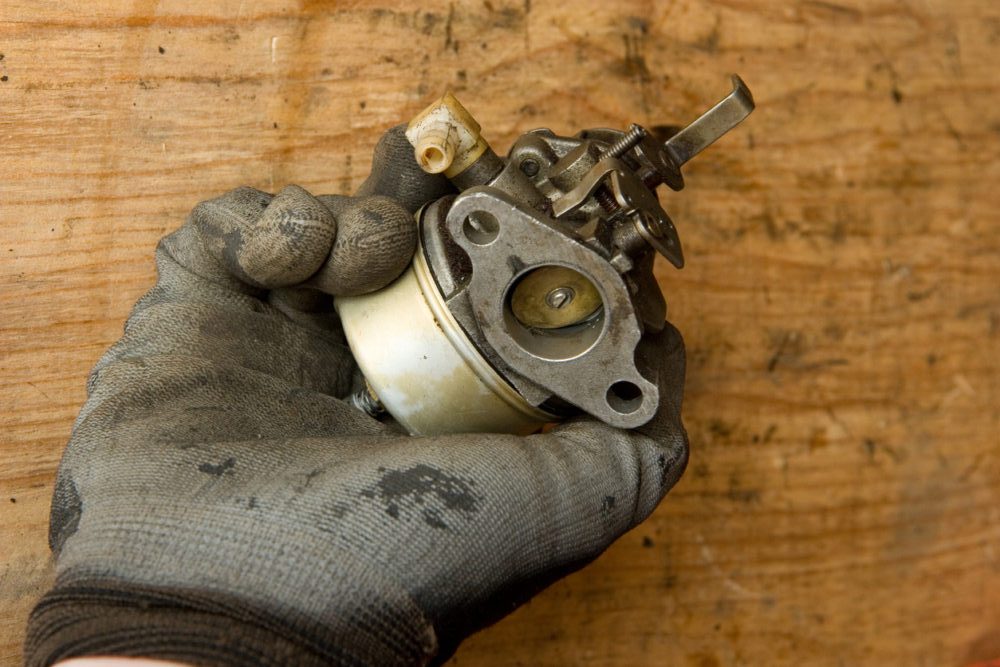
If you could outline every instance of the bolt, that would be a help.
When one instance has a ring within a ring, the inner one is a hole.
[[[648,131],[643,127],[633,123],[625,134],[608,148],[602,155],[602,157],[620,157],[639,143],[644,138],[648,135]]]
[[[525,158],[520,164],[521,171],[528,177],[534,177],[539,172],[539,166],[538,162],[530,158]]]
[[[545,301],[548,306],[555,309],[561,309],[570,303],[576,295],[574,291],[571,287],[566,286],[562,287],[558,287],[550,291],[545,297]]]
[[[385,414],[386,410],[377,396],[366,382],[363,388],[349,396],[349,402],[356,408],[374,418],[378,418]]]

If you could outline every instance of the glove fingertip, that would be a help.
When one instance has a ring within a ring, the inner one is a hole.
[[[284,287],[301,283],[318,270],[325,261],[335,237],[337,227],[335,217],[323,203],[304,189],[295,185],[288,185],[277,194],[254,224],[248,228],[236,258],[243,271],[259,284],[269,288]]]
[[[387,197],[374,196],[362,198],[344,210],[338,218],[338,231],[328,259],[311,281],[312,285],[330,294],[340,296],[354,296],[381,289],[397,278],[410,263],[416,246],[417,234],[415,222],[411,214],[396,201]]]
[[[241,282],[254,287],[273,288],[291,286],[302,282],[318,270],[326,259],[336,233],[336,217],[324,203],[299,186],[289,184],[275,196],[246,186],[235,189],[220,197],[199,203],[192,211],[189,224],[195,228],[205,251],[227,273]]]

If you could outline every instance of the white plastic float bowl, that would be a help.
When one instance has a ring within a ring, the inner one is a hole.
[[[431,275],[422,248],[418,247],[412,263],[396,281],[375,293],[353,297],[338,297],[335,302],[351,350],[371,388],[389,413],[413,435],[471,432],[498,432],[524,435],[535,431],[555,417],[527,403],[493,368],[478,352],[449,311]]]

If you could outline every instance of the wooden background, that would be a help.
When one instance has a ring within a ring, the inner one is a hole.
[[[89,2],[0,1],[0,664],[17,665],[25,615],[49,579],[45,527],[55,466],[83,397],[85,374],[117,335],[133,301],[153,283],[152,247],[197,202],[244,183],[273,191],[292,181],[317,192],[348,192],[364,178],[377,136],[451,87],[477,116],[498,150],[537,125],[568,133],[583,127],[686,122],[728,91],[728,72],[742,73],[759,102],[751,120],[689,166],[687,191],[663,196],[685,242],[688,268],[660,272],[674,320],[690,348],[685,412],[693,450],[688,473],[657,513],[586,570],[560,583],[459,650],[455,665],[612,665],[865,664],[962,665],[1000,655],[1000,77],[1000,8],[996,2],[935,0],[768,2],[764,0],[430,2],[418,10],[408,3],[258,0]]]

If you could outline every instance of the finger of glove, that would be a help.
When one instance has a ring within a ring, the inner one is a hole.
[[[665,322],[662,331],[646,333],[637,348],[636,356],[638,365],[652,374],[660,392],[659,408],[650,421],[635,430],[656,440],[673,433],[681,422],[681,412],[684,390],[686,366],[686,354],[684,342],[680,333],[671,323]]]
[[[161,241],[156,251],[157,283],[135,305],[125,325],[123,337],[108,350],[93,371],[88,382],[88,392],[94,389],[97,374],[106,366],[120,360],[172,355],[199,358],[221,365],[236,365],[297,382],[302,386],[336,396],[346,393],[356,367],[328,295],[298,287],[280,288],[268,291],[250,286],[236,279],[208,254],[193,225],[188,224]]]
[[[333,338],[346,345],[346,340],[333,304],[333,298],[329,295],[313,288],[303,287],[276,288],[267,294],[268,303],[279,311],[292,322],[304,329]]]
[[[358,196],[380,195],[393,198],[412,214],[426,203],[456,191],[448,179],[442,174],[430,174],[423,171],[415,160],[413,147],[405,137],[405,124],[400,124],[387,131],[382,137],[375,148],[370,174],[357,191]]]
[[[629,462],[617,480],[629,498],[625,505],[631,509],[631,516],[623,515],[622,530],[627,530],[645,519],[656,507],[682,474],[687,462],[688,441],[681,417],[685,370],[685,351],[682,337],[675,327],[667,323],[662,331],[645,335],[637,351],[637,361],[653,375],[660,392],[658,410],[649,422],[632,431],[616,429],[593,418],[576,419],[552,429],[549,435],[560,439],[557,446],[579,444],[584,455],[596,442],[598,447],[616,449],[621,460]],[[602,473],[596,468],[591,473],[598,478]],[[617,504],[620,500],[616,497],[608,503]]]
[[[329,294],[337,296],[359,295],[380,289],[398,277],[411,261],[416,245],[416,227],[412,214],[392,198],[381,196],[357,197],[327,196],[321,198],[337,218],[337,234],[325,262],[306,284]]]
[[[284,287],[301,283],[318,270],[327,259],[337,231],[336,218],[323,203],[298,186],[290,185],[273,197],[249,187],[238,188],[220,197],[199,204],[192,213],[191,220],[199,231],[207,251],[231,274],[243,282],[256,287],[269,288]]]

